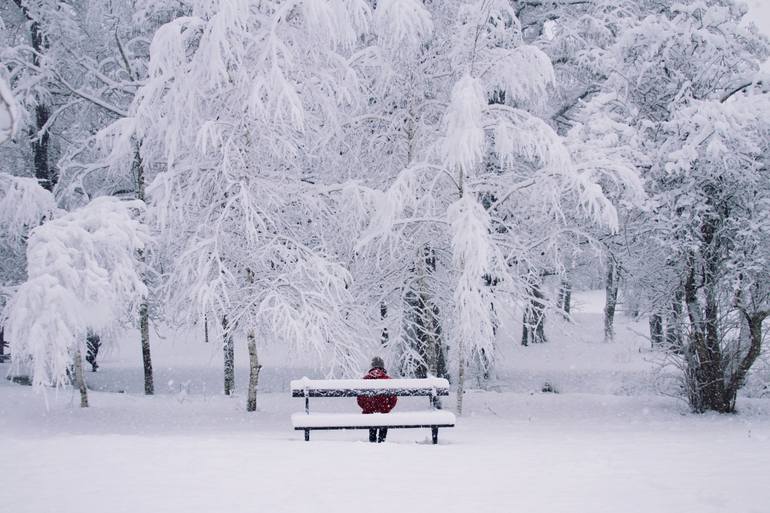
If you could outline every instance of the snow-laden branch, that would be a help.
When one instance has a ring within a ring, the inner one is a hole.
[[[21,246],[31,230],[48,220],[52,219],[57,211],[56,203],[52,194],[41,186],[34,178],[12,176],[4,173],[0,173],[0,243],[12,246]]]

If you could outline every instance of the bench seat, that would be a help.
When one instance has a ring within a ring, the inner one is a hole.
[[[305,442],[310,440],[310,430],[394,428],[431,428],[432,444],[438,444],[438,428],[455,427],[455,417],[453,413],[439,409],[438,396],[449,396],[449,382],[442,378],[392,379],[338,379],[315,380],[304,377],[298,380],[292,380],[290,386],[293,397],[305,398],[305,412],[293,414],[291,419],[294,429],[304,431]],[[378,397],[380,396],[398,396],[427,397],[433,409],[426,411],[404,411],[368,414],[356,413],[310,413],[310,398],[327,397]]]
[[[440,410],[382,413],[367,414],[335,413],[314,413],[310,414],[296,413],[290,417],[295,430],[314,429],[360,429],[376,427],[407,428],[454,427],[455,423],[455,416],[452,412]]]

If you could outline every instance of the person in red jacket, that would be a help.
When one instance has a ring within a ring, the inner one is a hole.
[[[357,397],[357,401],[362,410],[362,414],[383,413],[388,413],[395,407],[397,400],[397,396],[389,396],[380,395],[376,396],[361,396]],[[382,358],[378,357],[373,357],[371,364],[371,369],[362,379],[390,379],[384,367],[384,362]],[[369,438],[370,442],[383,442],[387,434],[387,428],[371,428],[369,431]]]

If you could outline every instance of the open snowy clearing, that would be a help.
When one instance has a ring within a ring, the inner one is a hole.
[[[257,414],[244,412],[246,368],[237,369],[236,397],[221,396],[221,355],[219,346],[198,341],[195,330],[154,341],[158,396],[141,396],[142,377],[136,335],[129,334],[103,356],[99,373],[88,373],[92,407],[81,410],[72,391],[47,392],[48,406],[31,388],[0,380],[0,437],[2,441],[0,511],[17,513],[164,512],[175,513],[423,511],[459,512],[592,513],[767,513],[770,497],[767,491],[770,461],[770,398],[757,392],[755,398],[740,397],[738,415],[691,415],[684,402],[654,394],[655,355],[648,351],[642,325],[620,317],[617,344],[601,343],[601,293],[579,293],[574,324],[553,320],[549,325],[551,343],[525,348],[517,346],[513,329],[490,390],[468,390],[464,414],[453,429],[440,429],[438,446],[431,446],[429,429],[390,430],[386,444],[368,444],[366,431],[314,432],[309,443],[291,425],[291,414],[303,410],[303,399],[291,398],[290,379],[321,376],[301,360],[290,361],[278,351],[265,351]],[[355,398],[313,398],[311,412],[357,413]],[[422,411],[429,405],[426,397],[401,397],[396,412]],[[539,392],[546,380],[561,393]],[[244,347],[238,344],[235,361],[245,363]],[[442,401],[453,412],[455,394]],[[3,375],[9,364],[0,364]]]
[[[63,393],[47,413],[28,388],[3,383],[0,389],[0,435],[4,441],[0,472],[4,477],[0,497],[3,511],[22,513],[61,512],[300,512],[421,511],[632,512],[767,513],[767,480],[770,470],[770,400],[744,399],[741,414],[732,416],[692,416],[678,402],[662,398],[578,394],[468,393],[468,412],[454,429],[441,430],[439,446],[429,445],[429,430],[392,430],[385,445],[368,444],[365,432],[315,432],[311,443],[302,442],[302,434],[291,430],[289,415],[301,405],[283,393],[262,394],[259,414],[242,413],[241,398],[159,396],[152,398],[94,392],[92,409],[81,410]],[[341,399],[322,407],[354,411],[350,400]],[[420,407],[422,403],[403,400],[404,407]]]

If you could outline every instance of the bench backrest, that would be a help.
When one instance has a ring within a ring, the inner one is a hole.
[[[447,380],[442,378],[406,379],[349,379],[327,380],[314,380],[306,378],[291,381],[292,397],[350,397],[388,395],[403,396],[449,396],[449,384]]]

